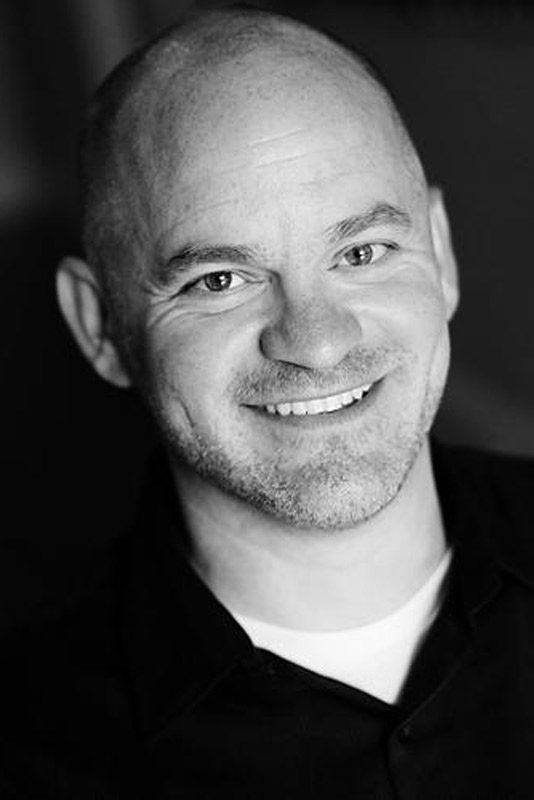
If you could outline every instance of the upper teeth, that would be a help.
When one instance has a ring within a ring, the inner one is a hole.
[[[370,390],[371,383],[346,392],[318,399],[314,399],[309,401],[302,401],[286,402],[278,404],[269,404],[265,406],[266,410],[272,414],[278,414],[284,416],[292,414],[295,415],[308,415],[332,412],[359,400]]]

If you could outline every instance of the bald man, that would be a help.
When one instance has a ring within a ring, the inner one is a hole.
[[[240,9],[197,16],[135,54],[110,76],[91,105],[82,146],[85,258],[66,257],[58,270],[58,301],[80,349],[100,376],[117,387],[134,387],[159,425],[164,455],[152,470],[136,528],[58,620],[48,621],[10,643],[4,722],[4,778],[16,797],[61,798],[424,798],[532,798],[534,682],[534,566],[527,498],[533,473],[530,463],[431,446],[428,436],[445,384],[449,358],[448,325],[458,301],[456,267],[442,195],[427,184],[420,160],[388,91],[365,60],[318,32],[279,16]]]

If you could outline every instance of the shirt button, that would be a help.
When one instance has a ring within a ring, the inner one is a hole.
[[[409,724],[405,724],[399,729],[398,734],[398,740],[403,743],[407,743],[411,740],[413,732],[412,726]]]

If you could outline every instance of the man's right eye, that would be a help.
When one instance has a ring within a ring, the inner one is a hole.
[[[242,277],[231,271],[226,270],[222,271],[211,272],[188,284],[182,289],[182,293],[220,293],[239,288],[246,282]]]

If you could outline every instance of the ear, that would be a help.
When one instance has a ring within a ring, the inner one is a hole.
[[[440,274],[441,283],[447,309],[447,319],[451,319],[458,305],[459,297],[458,271],[451,239],[449,223],[441,190],[432,186],[429,190],[429,211],[432,241]]]
[[[90,267],[82,260],[72,257],[66,257],[59,264],[56,279],[57,296],[62,313],[81,351],[99,375],[107,381],[118,387],[127,387],[131,385],[130,379],[122,363],[117,349],[109,334],[107,310],[101,288]]]

